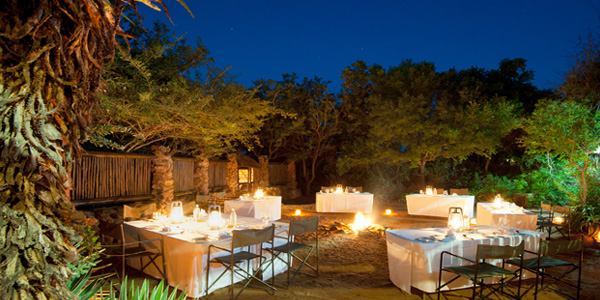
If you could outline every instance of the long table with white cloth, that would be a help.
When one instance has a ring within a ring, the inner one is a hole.
[[[355,213],[360,212],[369,214],[372,212],[373,200],[373,194],[369,193],[326,193],[316,192],[316,212],[336,212]]]
[[[446,251],[471,259],[475,259],[478,244],[497,245],[509,245],[514,246],[524,241],[526,250],[537,251],[540,239],[545,237],[544,233],[519,229],[512,229],[505,233],[500,233],[497,226],[477,226],[471,228],[477,231],[461,232],[448,235],[448,228],[415,229],[397,230],[386,230],[387,248],[390,278],[394,285],[408,293],[411,293],[411,286],[425,293],[432,293],[436,292],[439,274],[441,252]],[[463,288],[471,286],[468,280],[461,278],[448,285],[450,289]],[[445,256],[444,266],[459,265],[465,261],[448,256],[448,261]],[[442,284],[453,278],[452,274],[445,272],[442,277]],[[525,277],[531,275],[525,273]]]
[[[461,207],[463,211],[463,214],[469,216],[471,219],[474,215],[474,195],[434,195],[416,194],[406,195],[408,215],[421,215],[448,218],[449,207]]]
[[[263,216],[267,216],[272,221],[281,219],[281,206],[282,196],[265,196],[260,199],[251,199],[253,198],[244,199],[240,198],[232,200],[228,200],[224,202],[224,210],[227,214],[231,213],[232,209],[235,209],[237,215],[249,217],[257,219],[262,219]]]
[[[175,224],[171,224],[153,220],[142,220],[126,222],[124,224],[138,230],[142,239],[162,239],[164,244],[164,254],[166,261],[166,271],[169,285],[185,291],[190,298],[206,296],[206,271],[209,245],[213,244],[227,248],[231,248],[231,232],[233,228],[225,228],[218,230],[210,230],[205,218],[199,222],[186,222]],[[260,220],[246,217],[238,216],[236,230],[252,228],[264,228]],[[208,293],[230,285],[230,276],[223,276],[216,284],[212,286]],[[210,274],[210,285],[225,268],[211,263]],[[272,222],[276,226],[275,235],[287,235],[288,223],[280,222]],[[287,270],[285,263],[275,258],[275,275]],[[144,270],[145,273],[160,279],[160,273],[151,265]],[[272,277],[271,267],[263,269],[263,279]],[[228,254],[226,252],[211,250],[211,258]],[[139,269],[139,260],[135,259],[128,262],[130,266]],[[275,239],[275,246],[285,244],[285,239]],[[270,254],[266,250],[263,254],[270,260]],[[163,231],[165,225],[170,228],[170,232]],[[236,275],[235,281],[239,282],[242,278]],[[224,214],[222,219],[228,219],[228,215]],[[159,266],[162,262],[160,259],[157,262]],[[257,263],[251,267],[257,268]],[[158,243],[154,246],[159,247]]]
[[[493,203],[477,203],[477,225],[497,225],[500,218],[506,217],[509,227],[520,228],[535,231],[537,227],[537,214],[528,211],[511,203],[507,207],[495,208]]]

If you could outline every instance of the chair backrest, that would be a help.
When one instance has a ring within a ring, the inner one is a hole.
[[[540,206],[541,210],[543,210],[549,213],[553,212],[552,211],[552,205],[550,204],[545,203],[541,203]]]
[[[150,218],[155,211],[156,213],[156,203],[147,203],[149,204],[137,205],[135,206],[123,205],[123,218],[126,219],[133,219]]]
[[[290,223],[290,236],[293,236],[308,232],[313,232],[318,231],[318,227],[319,217],[313,217],[315,218],[311,218],[302,220],[291,220]]]
[[[569,215],[571,211],[571,209],[570,207],[566,207],[555,205],[552,207],[553,213],[556,213],[564,215]]]
[[[450,188],[450,191],[449,191],[452,196],[452,194],[463,195],[468,195],[468,188]]]
[[[325,192],[327,190],[335,191],[336,190],[336,186],[322,186],[321,188],[321,192]]]
[[[489,245],[479,244],[477,250],[477,260],[484,259],[507,259],[517,257],[524,253],[524,244],[522,240],[519,245],[513,246],[505,245],[507,246]]]
[[[263,229],[257,230],[258,229],[235,230],[233,232],[232,244],[232,248],[237,248],[249,246],[251,245],[262,244],[262,243],[272,241],[274,237],[274,226],[270,226]]]
[[[351,187],[349,186],[347,187],[349,192],[352,192],[357,191],[362,193],[363,191],[363,187],[361,186],[355,187]]]
[[[552,255],[562,253],[569,253],[580,252],[583,247],[583,238],[575,240],[541,240],[540,243],[539,253],[544,256],[547,255]]]

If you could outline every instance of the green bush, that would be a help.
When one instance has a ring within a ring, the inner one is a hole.
[[[520,178],[509,179],[505,176],[496,176],[489,174],[484,177],[476,173],[470,187],[470,193],[475,196],[477,201],[486,202],[492,201],[497,194],[499,194],[505,199],[511,199],[514,194],[521,193],[526,193],[528,185],[524,179]]]

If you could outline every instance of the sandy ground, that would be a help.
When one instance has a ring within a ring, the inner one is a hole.
[[[295,279],[289,288],[278,288],[273,297],[261,289],[247,288],[239,299],[391,299],[421,299],[419,295],[409,294],[395,287],[389,279],[389,273],[385,235],[381,233],[362,233],[358,235],[335,231],[321,230],[319,234],[320,240],[320,273],[318,278],[313,276],[309,269]],[[389,229],[446,227],[445,220],[441,218],[418,217],[407,215],[404,203],[397,202],[391,203],[375,203],[374,213],[369,216],[373,222]],[[329,213],[317,213],[313,205],[282,205],[282,219],[306,218],[318,215],[322,226],[328,228],[337,223],[353,223],[355,214]],[[581,299],[598,299],[598,275],[600,271],[600,250],[589,248],[584,253],[584,267],[582,273],[582,290]],[[228,289],[221,289],[210,295],[210,299],[228,299]],[[544,292],[538,299],[567,299],[566,297],[550,292]],[[276,276],[276,283],[281,284],[285,283],[286,273]],[[395,212],[392,216],[383,216],[383,211],[388,208]],[[295,209],[302,209],[302,217],[293,216]],[[524,287],[531,286],[531,282],[524,282]],[[524,298],[533,299],[531,292]],[[314,257],[308,262],[315,263]],[[236,291],[241,287],[237,284]],[[435,300],[437,295],[431,295]],[[571,281],[577,278],[572,276]],[[574,290],[562,288],[568,291]],[[568,257],[566,259],[577,259]]]

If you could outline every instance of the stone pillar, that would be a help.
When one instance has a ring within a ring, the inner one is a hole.
[[[173,162],[171,156],[169,147],[159,146],[153,146],[152,149],[156,157],[152,161],[153,174],[152,177],[152,193],[155,197],[155,201],[157,202],[159,211],[166,214],[169,212],[171,203],[174,198]]]
[[[233,194],[237,193],[238,189],[239,189],[238,168],[237,155],[231,154],[233,155],[228,155],[229,163],[228,161],[227,168],[227,177],[226,179],[228,188]]]
[[[208,195],[209,191],[209,167],[210,163],[207,158],[202,158],[195,161],[194,168],[194,186],[198,194],[204,195]]]
[[[259,165],[260,167],[259,172],[259,176],[258,181],[259,187],[265,188],[269,186],[270,185],[269,180],[269,169],[268,160],[267,156],[260,156],[259,159]]]
[[[289,160],[287,164],[287,187],[291,190],[293,190],[297,188],[296,174],[296,170],[295,161],[293,160]]]

